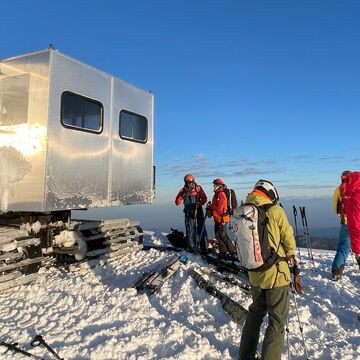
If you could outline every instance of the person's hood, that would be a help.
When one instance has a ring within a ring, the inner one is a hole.
[[[246,199],[246,203],[250,203],[259,206],[266,204],[272,204],[272,201],[264,194],[263,194],[259,191],[253,191],[247,195]]]

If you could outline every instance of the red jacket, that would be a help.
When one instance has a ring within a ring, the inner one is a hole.
[[[212,203],[208,205],[208,209],[210,210],[213,217],[215,223],[226,223],[230,221],[230,217],[227,213],[227,198],[224,191],[216,191],[214,195],[212,201]]]
[[[360,255],[360,172],[354,172],[347,176],[345,181],[340,187],[340,191],[343,204],[343,209],[345,214],[347,218],[347,222],[350,238],[351,248],[354,253]]]
[[[184,187],[180,189],[175,199],[175,203],[177,206],[182,204],[184,200],[184,198],[192,197],[196,197],[197,195],[197,201],[189,201],[193,203],[198,202],[202,207],[207,201],[207,197],[201,186],[196,184],[195,188],[190,191]]]

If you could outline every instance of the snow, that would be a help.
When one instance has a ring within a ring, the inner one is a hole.
[[[160,292],[152,295],[138,294],[131,286],[144,271],[151,269],[157,264],[172,256],[172,252],[147,251],[141,250],[124,256],[118,260],[89,269],[80,269],[72,272],[54,268],[41,269],[36,283],[12,289],[0,294],[1,341],[18,342],[20,347],[47,360],[55,358],[42,347],[31,348],[30,342],[37,333],[41,335],[63,359],[93,360],[118,359],[205,359],[237,359],[242,326],[232,321],[222,308],[220,302],[198,287],[189,274],[189,267],[208,266],[200,256],[180,252],[189,257],[189,262],[181,267],[177,274],[164,285]],[[360,309],[358,293],[360,283],[358,267],[354,259],[350,256],[341,282],[330,281],[330,270],[334,252],[313,250],[315,268],[302,250],[303,261],[301,277],[304,287],[304,293],[296,296],[299,314],[310,359],[338,359],[347,360],[360,359],[360,322],[356,319]],[[290,359],[305,359],[301,334],[293,296],[292,294],[289,321]],[[246,307],[251,303],[251,298],[237,288],[217,281],[221,290]],[[166,237],[161,233],[146,232],[145,241],[157,244],[167,244]],[[22,355],[15,355],[0,347],[0,359],[23,359]],[[282,359],[287,359],[287,346],[285,341]],[[265,333],[263,325],[260,342]]]

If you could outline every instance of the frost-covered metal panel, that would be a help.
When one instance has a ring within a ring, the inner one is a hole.
[[[154,194],[153,185],[153,96],[149,93],[76,60],[66,56],[55,50],[49,49],[43,51],[8,59],[0,62],[0,211],[29,211],[44,212],[59,210],[152,202]],[[119,113],[124,110],[129,121],[130,114],[137,114],[138,125],[134,129],[135,138],[140,133],[140,141],[131,141],[132,134],[129,128],[122,139],[119,134]],[[80,107],[73,114],[68,108],[69,103],[74,105],[81,104],[89,111],[85,116]],[[144,118],[147,119],[146,137],[144,137]]]
[[[147,91],[142,90],[119,79],[114,79],[113,96],[112,135],[112,155],[111,168],[112,174],[111,201],[112,205],[132,204],[141,203],[151,203],[154,196],[153,183],[153,95]],[[147,119],[147,139],[145,143],[132,141],[119,137],[119,117],[122,110],[140,115]]]
[[[36,53],[10,58],[0,62],[0,211],[43,211],[46,149],[46,138],[48,91],[49,55],[48,50]]]
[[[109,124],[111,80],[110,76],[87,65],[55,51],[51,52],[50,92],[48,136],[49,140],[46,173],[46,210],[54,210],[111,206],[108,202],[108,187],[110,140],[110,128]],[[101,103],[103,110],[103,128],[96,132],[85,131],[71,127],[65,127],[61,122],[61,101],[63,94],[68,92]]]

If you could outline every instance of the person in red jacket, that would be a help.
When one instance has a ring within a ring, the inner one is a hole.
[[[352,172],[347,175],[340,187],[340,193],[342,198],[344,214],[346,215],[348,227],[350,238],[351,249],[355,255],[356,260],[360,268],[360,172]]]
[[[184,186],[179,191],[175,199],[175,204],[178,206],[184,203],[185,225],[187,244],[189,248],[200,250],[205,253],[208,249],[207,238],[207,233],[205,227],[205,220],[202,206],[206,204],[207,200],[207,197],[202,187],[195,182],[195,177],[191,174],[184,175]]]
[[[227,225],[230,220],[230,215],[228,211],[227,197],[224,191],[227,187],[223,179],[218,178],[213,181],[214,189],[214,195],[211,203],[208,203],[207,208],[213,218],[215,224],[214,229],[215,237],[218,243],[219,249],[221,254],[236,257],[236,249],[234,245],[227,235]]]

